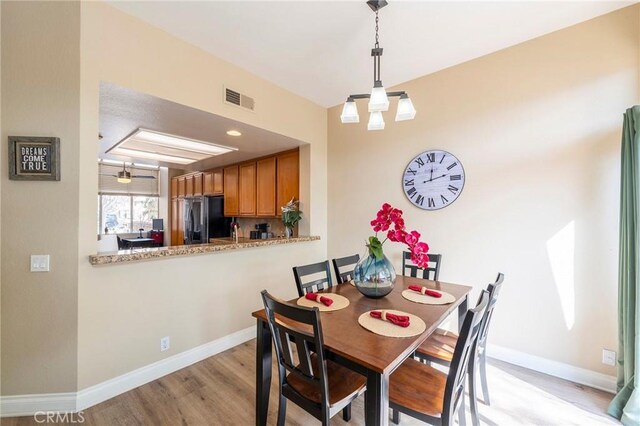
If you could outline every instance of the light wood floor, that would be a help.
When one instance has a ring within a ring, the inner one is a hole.
[[[84,411],[85,424],[102,426],[135,425],[254,425],[255,340],[227,351],[128,392]],[[488,407],[479,402],[482,425],[586,425],[619,424],[616,420],[604,414],[612,395],[607,393],[501,362],[490,359],[488,370],[492,406]],[[320,424],[315,419],[293,404],[287,403],[287,425],[311,425]],[[354,404],[352,421],[344,423],[338,414],[332,421],[333,425],[364,426],[363,399],[359,398]],[[274,368],[271,394],[269,424],[276,424],[276,407],[275,402],[277,372]],[[1,425],[38,425],[32,417],[2,418]],[[401,425],[417,425],[422,423],[407,416],[402,416]],[[469,416],[467,423],[471,424]]]

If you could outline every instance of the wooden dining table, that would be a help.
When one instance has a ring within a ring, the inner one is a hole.
[[[367,390],[365,396],[365,425],[387,425],[389,416],[389,378],[392,372],[422,344],[457,307],[458,313],[458,323],[460,327],[468,307],[468,298],[471,287],[463,285],[398,276],[393,291],[383,298],[373,299],[365,297],[352,285],[347,283],[334,286],[321,292],[339,294],[349,299],[349,306],[340,310],[329,312],[321,312],[321,322],[325,347],[329,358],[367,377]],[[261,426],[267,423],[272,367],[272,338],[264,309],[251,313],[257,320],[256,379],[256,425]],[[358,317],[364,312],[382,309],[393,309],[413,314],[424,320],[426,328],[423,333],[415,337],[399,338],[381,336],[365,329],[358,322]],[[412,302],[404,298],[401,293],[412,284],[422,285],[432,289],[439,290],[452,294],[455,298],[454,302],[444,305],[429,305]],[[291,301],[296,304],[297,298]]]

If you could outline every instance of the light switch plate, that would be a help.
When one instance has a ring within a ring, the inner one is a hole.
[[[611,366],[615,366],[616,364],[616,352],[611,350],[603,349],[602,354],[602,364]]]
[[[30,268],[30,272],[49,272],[49,265],[50,255],[31,255]]]

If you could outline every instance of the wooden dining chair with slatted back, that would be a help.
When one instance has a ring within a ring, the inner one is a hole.
[[[338,285],[349,281],[353,279],[353,275],[355,266],[360,259],[360,255],[356,254],[354,255],[340,258],[336,258],[332,260],[333,265],[336,278]]]
[[[313,292],[332,287],[332,282],[330,268],[328,261],[321,262],[307,265],[293,267],[293,273],[300,298],[309,292]],[[308,280],[305,278],[310,276],[315,276]]]
[[[483,400],[486,405],[490,404],[487,380],[486,365],[486,347],[488,332],[492,317],[504,279],[504,275],[499,273],[494,283],[488,285],[487,290],[489,294],[489,299],[488,306],[483,319],[474,360],[469,364],[469,390],[471,411],[474,424],[479,424],[477,409],[476,373],[479,369],[479,374],[482,388]],[[458,338],[458,334],[442,329],[437,329],[416,351],[414,355],[418,358],[425,361],[434,362],[445,366],[449,366],[453,358],[453,354]]]
[[[321,421],[323,425],[329,425],[332,417],[342,410],[344,420],[349,421],[351,416],[350,403],[366,391],[366,378],[354,371],[333,362],[325,358],[322,328],[318,307],[310,308],[296,306],[274,298],[265,289],[261,293],[265,308],[268,324],[273,338],[279,370],[279,383],[278,426],[284,425],[286,416],[286,399],[290,400]],[[296,352],[292,351],[292,343],[296,345]]]
[[[419,278],[437,281],[439,277],[440,268],[442,255],[428,253],[429,259],[429,266],[426,268],[422,268],[416,265],[411,262],[411,253],[406,251],[403,254],[402,268],[403,275],[415,278]]]
[[[473,356],[485,311],[488,305],[489,295],[484,289],[475,308],[469,309],[465,315],[459,338],[455,347],[454,354],[448,374],[442,372],[413,358],[408,358],[390,375],[389,394],[390,407],[393,411],[392,422],[399,423],[400,413],[404,413],[430,424],[448,426],[453,424],[453,418],[457,410],[459,418],[459,424],[465,425],[465,387],[468,364]]]

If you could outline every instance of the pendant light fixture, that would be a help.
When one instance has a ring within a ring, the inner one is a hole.
[[[123,170],[118,172],[117,176],[117,180],[119,183],[123,183],[127,184],[131,182],[131,174],[130,172],[126,170],[126,163],[123,163]]]
[[[357,99],[369,99],[368,108],[370,115],[367,128],[370,130],[382,130],[385,126],[384,120],[382,112],[388,111],[390,103],[388,97],[399,97],[398,107],[395,120],[400,121],[410,120],[415,117],[416,111],[411,100],[406,92],[402,91],[394,92],[386,92],[382,82],[380,72],[381,58],[383,51],[379,44],[379,10],[388,4],[386,0],[370,0],[365,3],[375,12],[375,42],[374,47],[371,51],[371,55],[374,60],[374,82],[372,90],[370,94],[358,94],[349,96],[343,107],[341,118],[341,123],[359,123],[359,117],[356,102]]]

